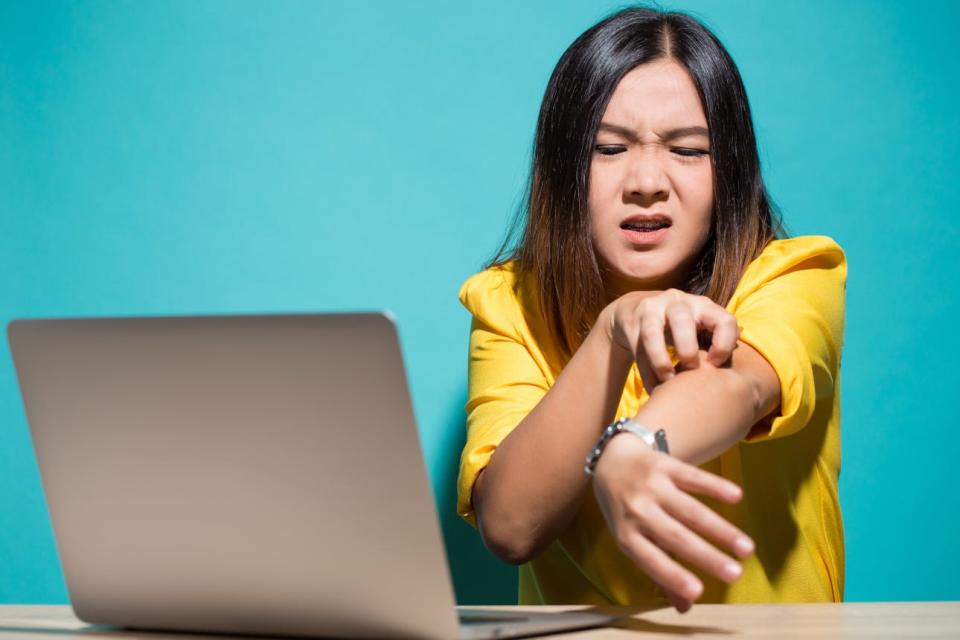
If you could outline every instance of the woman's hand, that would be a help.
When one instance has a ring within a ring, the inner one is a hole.
[[[612,534],[623,552],[662,588],[677,611],[684,612],[702,595],[703,585],[699,579],[673,558],[678,557],[729,584],[740,577],[742,569],[739,563],[706,541],[700,534],[730,550],[741,559],[753,553],[754,544],[749,537],[689,494],[696,493],[712,497],[727,503],[738,503],[743,494],[736,484],[652,449],[640,439],[628,433],[616,436],[607,445],[596,468],[593,484],[597,499]]]
[[[680,365],[689,369],[697,368],[701,334],[710,334],[707,361],[716,366],[721,366],[730,358],[739,337],[739,328],[733,315],[707,297],[690,294],[674,289],[661,292],[631,292],[620,297],[605,309],[607,334],[612,342],[632,354],[647,392],[651,393],[657,385],[673,377],[675,370],[667,349],[668,343],[674,346]]]

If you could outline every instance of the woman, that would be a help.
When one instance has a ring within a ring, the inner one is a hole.
[[[588,30],[563,54],[548,83],[538,121],[525,228],[517,246],[464,284],[459,297],[473,315],[470,344],[468,438],[461,460],[458,509],[498,557],[520,566],[519,603],[671,604],[683,612],[695,602],[840,601],[843,593],[843,538],[837,487],[840,459],[838,386],[846,263],[841,249],[828,237],[777,238],[779,226],[762,182],[748,103],[739,73],[725,49],[705,27],[686,15],[636,8],[619,12]],[[669,454],[655,448],[665,437]],[[633,421],[610,424],[620,415]]]

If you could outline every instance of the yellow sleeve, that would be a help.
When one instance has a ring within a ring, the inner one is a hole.
[[[735,316],[741,328],[740,340],[756,349],[774,368],[781,384],[781,403],[772,421],[766,421],[749,433],[745,441],[752,442],[781,437],[797,432],[809,422],[817,403],[833,396],[837,389],[843,335],[846,262],[842,249],[831,239],[819,236],[776,241],[748,268],[728,307]]]
[[[467,421],[467,440],[461,456],[458,484],[457,512],[473,525],[477,526],[472,506],[472,490],[477,477],[486,466],[497,446],[537,404],[550,388],[547,379],[526,345],[518,324],[523,318],[509,282],[500,273],[487,271],[470,278],[461,290],[460,300],[473,314],[469,345]]]

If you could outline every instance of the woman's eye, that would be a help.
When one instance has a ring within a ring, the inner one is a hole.
[[[704,150],[700,149],[688,148],[675,148],[671,150],[673,153],[684,157],[697,158],[709,155],[709,151]]]
[[[621,145],[596,145],[594,150],[598,153],[602,155],[615,155],[623,152],[627,149]]]

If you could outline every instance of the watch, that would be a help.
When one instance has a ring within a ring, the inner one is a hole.
[[[591,450],[586,459],[584,470],[587,476],[593,475],[600,456],[610,439],[622,432],[629,432],[639,437],[654,450],[669,454],[669,450],[666,439],[666,435],[663,429],[655,431],[627,417],[622,417],[606,427],[597,442]]]

